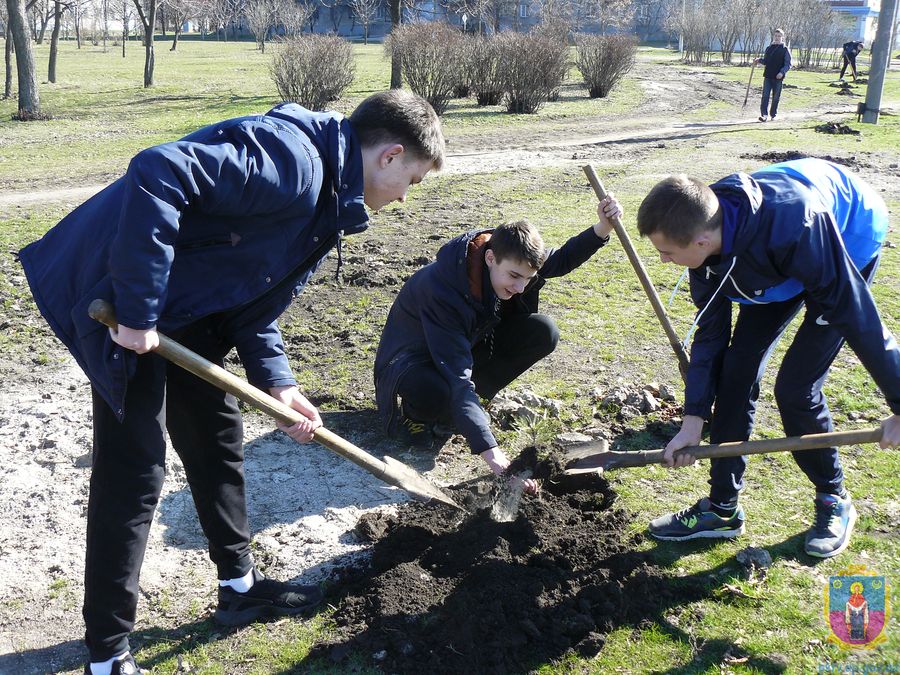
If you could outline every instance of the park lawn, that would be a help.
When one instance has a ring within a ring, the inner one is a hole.
[[[809,673],[831,662],[859,666],[892,663],[900,669],[900,638],[896,616],[888,627],[889,641],[873,654],[846,654],[824,643],[823,592],[828,578],[849,563],[865,563],[897,585],[900,574],[900,541],[890,530],[897,518],[900,454],[867,446],[844,451],[848,487],[860,504],[861,519],[848,553],[815,566],[802,553],[802,536],[812,516],[811,490],[788,456],[752,457],[743,501],[748,517],[748,534],[735,542],[675,544],[642,542],[675,583],[702,584],[710,590],[705,599],[673,610],[665,622],[617,629],[597,658],[546,664],[541,672]],[[64,185],[98,182],[120,173],[134,151],[226,116],[263,111],[278,101],[263,58],[251,44],[183,41],[175,55],[158,41],[157,86],[145,92],[141,85],[142,52],[132,43],[126,59],[91,47],[77,53],[72,43],[63,43],[58,84],[42,86],[42,101],[55,120],[24,125],[8,121],[14,104],[0,101],[0,183],[4,190],[47,188],[49,175]],[[524,376],[520,385],[566,401],[567,410],[557,429],[592,425],[589,391],[614,385],[619,377],[633,384],[679,381],[674,358],[620,246],[615,241],[563,282],[549,282],[541,305],[559,320],[562,336],[559,351]],[[432,177],[413,192],[408,203],[375,216],[374,227],[397,228],[394,212],[403,212],[403,227],[430,227],[437,207],[447,209],[441,235],[526,216],[539,225],[548,244],[559,244],[591,223],[595,200],[579,170],[571,168]],[[818,135],[810,122],[744,129],[661,145],[600,170],[600,177],[626,208],[625,228],[634,233],[634,213],[650,186],[664,174],[687,169],[709,182],[734,170],[751,170],[766,163],[755,157],[767,151],[794,149],[827,154],[878,153],[900,158],[894,118],[886,115],[880,126],[863,125],[860,138]],[[161,672],[175,672],[181,658],[197,673],[337,672],[333,663],[307,662],[309,647],[329,635],[329,612],[309,621],[280,621],[222,635],[199,606],[177,632],[140,624],[135,639],[143,663]],[[298,356],[302,387],[337,407],[358,387],[370,387],[372,351],[395,289],[388,286],[355,298],[352,306],[317,308],[328,336],[351,330],[364,357],[348,361],[336,353],[308,368]],[[705,492],[706,464],[674,473],[655,467],[621,471],[610,476],[623,506],[635,514],[631,532],[641,532],[652,517],[687,505]],[[849,350],[839,356],[827,386],[838,429],[875,425],[888,411],[870,379]],[[8,359],[37,349],[49,360],[63,355],[34,313],[19,271],[4,265],[0,283],[3,315],[25,313],[28,320],[0,331],[0,347]],[[575,97],[547,106],[536,116],[491,116],[465,102],[454,102],[446,128],[489,136],[498,127],[537,128],[556,118],[584,114],[594,103]],[[14,251],[50,228],[67,208],[35,206],[0,223],[0,243],[6,251]],[[887,326],[900,333],[900,248],[886,249],[874,290]],[[366,94],[387,84],[380,46],[357,47],[361,78],[338,107],[345,111]],[[767,547],[775,561],[765,581],[753,585],[741,577],[734,555],[747,545]],[[648,242],[633,239],[665,302],[680,272],[659,262]],[[773,375],[764,382],[756,436],[782,436],[771,394]],[[683,286],[670,310],[677,333],[685,334],[694,313]],[[286,342],[308,329],[292,309],[285,322]],[[347,672],[369,672],[370,654],[357,654],[341,668]],[[559,371],[562,364],[587,361],[577,382]],[[639,90],[626,81],[621,99],[595,105],[632,106],[623,94]],[[887,89],[896,103],[900,78],[892,72]],[[529,438],[511,433],[502,440],[522,446]],[[722,77],[740,74],[748,70],[721,68]],[[671,60],[670,52],[654,51],[648,57]],[[38,47],[39,62],[45,62],[46,47]],[[653,417],[635,420],[638,428]],[[888,203],[895,215],[900,203]]]

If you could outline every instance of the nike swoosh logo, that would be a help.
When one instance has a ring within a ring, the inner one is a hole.
[[[824,315],[821,315],[815,319],[816,324],[817,324],[821,326],[826,326],[830,325],[828,321],[824,319]]]

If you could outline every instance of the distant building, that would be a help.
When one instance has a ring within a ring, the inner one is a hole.
[[[847,40],[862,40],[868,49],[874,39],[880,7],[880,0],[828,0],[831,7],[836,12],[852,17],[853,21],[852,33],[847,36]]]

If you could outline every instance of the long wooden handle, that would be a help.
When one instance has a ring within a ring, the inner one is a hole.
[[[211,362],[163,334],[159,334],[159,345],[154,352],[253,406],[285,425],[292,425],[306,418],[299,412],[250,384],[228,371]],[[314,440],[381,477],[386,469],[385,463],[324,428],[320,428],[315,431]],[[112,328],[118,328],[113,306],[104,300],[95,300],[89,307],[89,316]]]
[[[686,377],[689,361],[687,354],[668,318],[666,311],[658,294],[632,243],[628,234],[617,217],[612,222],[616,233],[624,249],[659,320],[677,358],[682,379]],[[591,165],[586,165],[582,167],[599,200],[604,199],[607,195],[602,183]]]
[[[786,451],[797,451],[836,446],[844,446],[865,443],[876,443],[881,441],[882,428],[867,429],[806,435],[791,437],[685,447],[677,452],[690,454],[699,459],[730,457]],[[603,468],[620,468],[644,466],[663,462],[664,449],[637,452],[620,452],[610,453],[609,462],[605,462]]]
[[[753,76],[756,64],[756,59],[754,59],[752,64],[750,76],[749,78],[744,101],[742,106],[742,110],[747,104],[748,100]]]

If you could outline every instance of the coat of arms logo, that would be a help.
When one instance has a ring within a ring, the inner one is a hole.
[[[830,577],[824,593],[824,614],[830,630],[828,641],[836,644],[843,649],[873,649],[886,640],[886,628],[890,614],[890,587],[885,577],[867,569],[866,565],[851,565]]]

